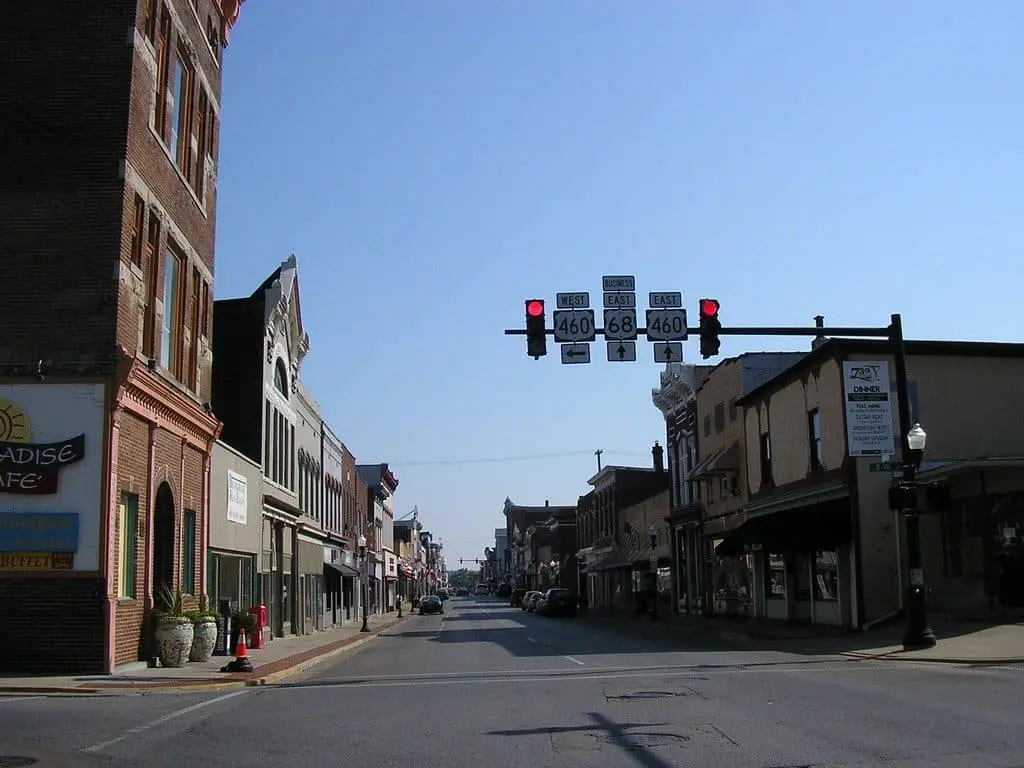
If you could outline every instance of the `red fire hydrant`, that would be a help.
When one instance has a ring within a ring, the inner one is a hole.
[[[261,649],[265,647],[264,628],[267,623],[267,610],[265,606],[260,604],[251,606],[247,612],[255,618],[255,628],[249,641],[249,647],[253,649]]]

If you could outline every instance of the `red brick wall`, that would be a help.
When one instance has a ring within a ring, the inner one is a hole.
[[[358,476],[355,469],[356,461],[352,453],[343,444],[342,449],[342,459],[341,478],[343,486],[343,528],[352,532],[348,537],[354,550],[358,533],[357,520],[361,519],[357,510],[359,494],[357,487]]]

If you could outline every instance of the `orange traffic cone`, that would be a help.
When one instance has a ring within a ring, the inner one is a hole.
[[[228,672],[253,672],[253,667],[248,655],[245,628],[240,628],[235,650],[235,659],[223,669]]]

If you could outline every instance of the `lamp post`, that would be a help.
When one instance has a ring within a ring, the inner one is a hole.
[[[657,552],[657,526],[652,523],[649,527],[650,551],[650,562],[652,593],[652,622],[656,622],[659,620],[658,609],[658,572],[657,567],[658,563]]]
[[[934,647],[937,643],[937,639],[928,621],[926,588],[922,563],[919,510],[915,508],[903,509],[906,522],[909,579],[907,601],[908,619],[903,640],[904,650],[910,650]],[[917,471],[920,467],[927,440],[927,434],[918,422],[905,432],[905,457],[902,482],[913,486]]]
[[[361,580],[363,584],[362,593],[362,623],[361,632],[369,632],[370,630],[368,623],[368,601],[369,597],[368,580],[367,555],[367,541],[364,535],[360,534],[357,540],[357,545],[362,566],[362,576]]]

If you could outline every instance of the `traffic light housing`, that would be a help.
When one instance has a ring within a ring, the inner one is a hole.
[[[528,355],[537,359],[547,354],[546,343],[546,311],[544,299],[530,299],[525,302],[527,341]]]
[[[719,355],[720,345],[719,334],[722,328],[719,318],[720,302],[715,299],[702,298],[699,304],[700,353],[704,359]]]

